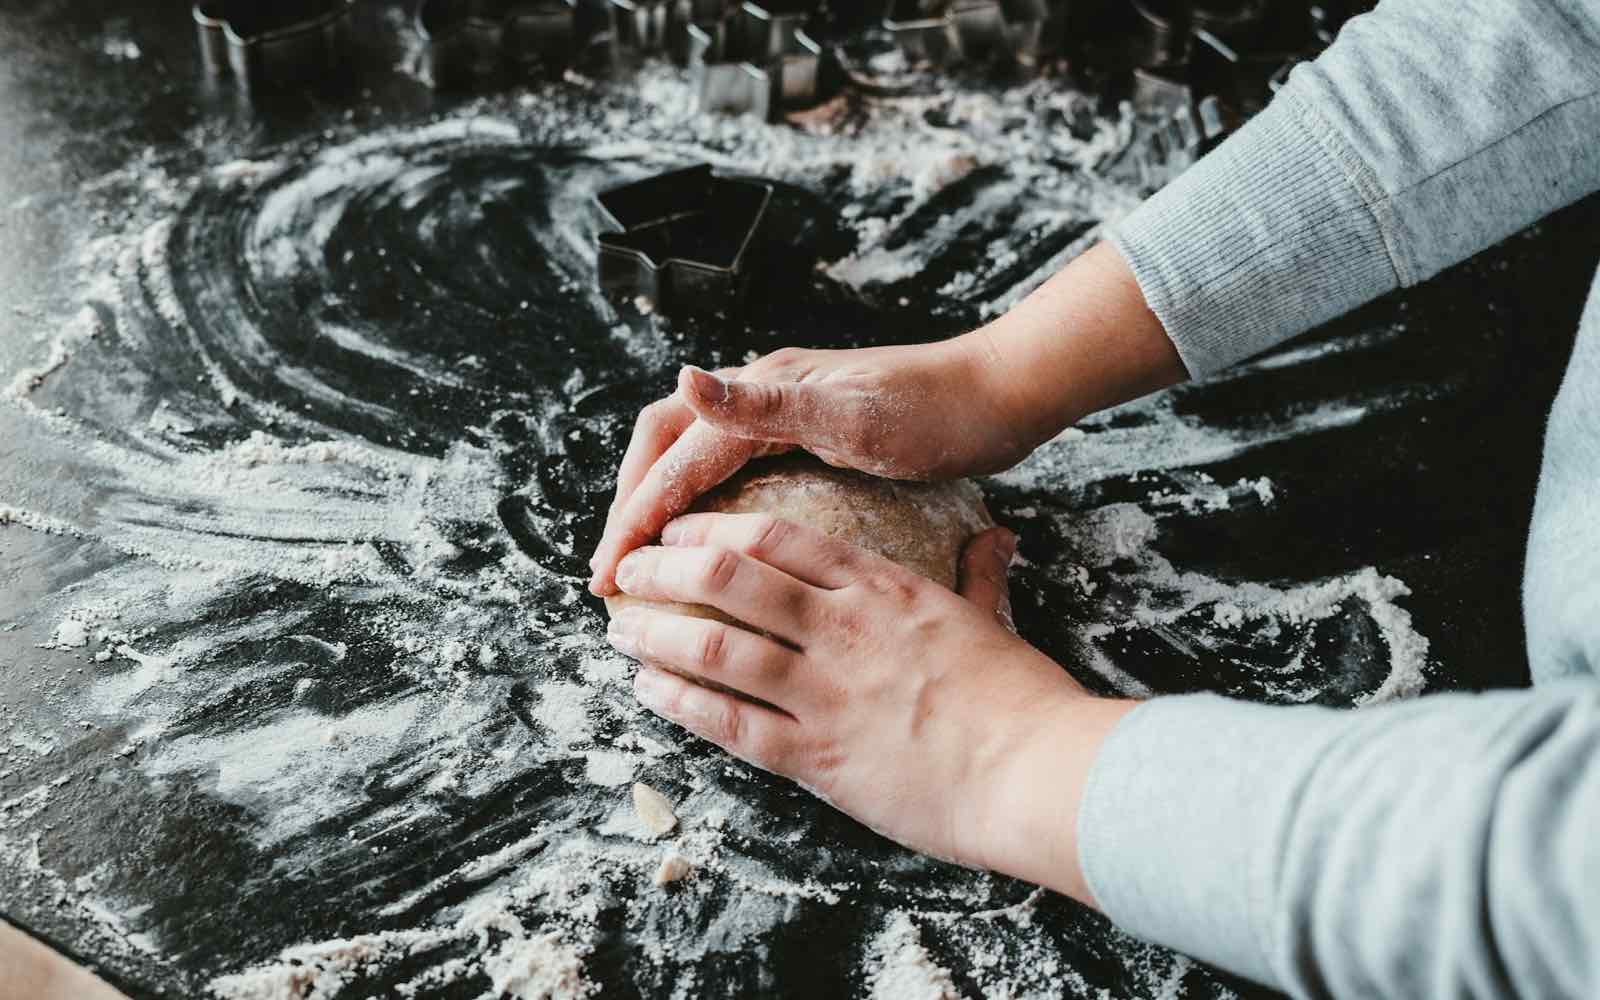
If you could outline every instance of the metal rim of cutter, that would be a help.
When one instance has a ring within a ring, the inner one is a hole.
[[[301,0],[299,15],[282,17],[257,30],[241,30],[238,21],[262,17],[262,6],[218,0],[199,0],[190,8],[204,65],[212,75],[230,74],[251,90],[267,85],[288,85],[305,83],[307,74],[327,73],[337,69],[357,0]]]
[[[662,310],[721,304],[741,292],[743,264],[763,221],[773,195],[773,185],[752,179],[720,177],[709,165],[701,164],[622,185],[599,193],[595,199],[603,219],[614,231],[598,235],[600,282],[605,289],[629,297],[644,296]],[[694,218],[719,210],[715,188],[730,186],[753,193],[754,198],[737,244],[725,262],[711,262],[675,253],[656,258],[643,249],[617,242],[629,234]],[[622,271],[607,267],[607,259],[627,264]]]
[[[730,17],[709,26],[692,24],[688,27],[690,61],[701,111],[748,113],[770,120],[785,107],[802,106],[816,101],[823,48],[803,27],[810,15],[807,11],[787,13],[776,11],[758,2],[745,2]]]
[[[1051,12],[1048,0],[952,0],[931,6],[921,0],[899,0],[890,3],[881,25],[912,59],[944,66],[974,55],[1005,51],[1021,62],[1030,62],[1039,56],[1045,23]]]

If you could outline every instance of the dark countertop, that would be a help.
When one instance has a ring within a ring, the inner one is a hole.
[[[135,998],[314,981],[344,997],[377,995],[409,982],[424,996],[476,996],[520,967],[571,971],[614,995],[831,995],[864,990],[883,960],[925,949],[966,994],[1223,996],[1250,986],[1124,937],[1088,911],[1025,886],[910,856],[782,782],[744,768],[637,711],[577,571],[598,530],[630,414],[669,383],[678,363],[727,361],[784,344],[842,346],[938,336],[968,327],[1075,250],[1136,195],[1112,168],[1082,169],[1093,121],[1056,83],[833,104],[800,130],[711,121],[685,110],[680,74],[647,66],[641,87],[578,78],[437,97],[410,69],[417,43],[398,7],[370,12],[349,87],[256,104],[202,76],[182,4],[11,2],[0,9],[0,736],[0,915],[96,968]],[[1414,291],[1389,297],[1254,364],[1092,419],[986,487],[997,515],[1024,536],[1016,603],[1022,632],[1098,689],[1226,692],[1265,700],[1351,705],[1400,690],[1476,689],[1525,683],[1518,591],[1542,429],[1595,261],[1600,202],[1591,198]],[[696,159],[779,179],[778,217],[828,262],[856,250],[856,262],[821,272],[781,253],[739,320],[672,321],[608,307],[592,292],[593,190]],[[628,825],[629,778],[650,781],[677,801],[694,877],[668,892],[648,883],[663,850]],[[507,543],[494,503],[523,493],[543,549],[528,559]]]

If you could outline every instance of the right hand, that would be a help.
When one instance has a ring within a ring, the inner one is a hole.
[[[691,366],[681,370],[676,393],[642,410],[621,467],[605,531],[591,562],[591,591],[602,596],[616,593],[614,572],[622,556],[655,538],[665,524],[753,458],[801,448],[831,464],[890,478],[924,480],[998,471],[1016,463],[1049,434],[1028,433],[1012,419],[982,333],[931,344],[835,351],[783,349],[744,367],[714,374]]]

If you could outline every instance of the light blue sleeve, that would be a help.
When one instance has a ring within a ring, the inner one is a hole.
[[[1344,313],[1398,286],[1411,286],[1600,187],[1600,3],[1595,0],[1385,0],[1375,11],[1348,22],[1333,45],[1315,61],[1296,68],[1283,90],[1260,115],[1115,227],[1109,238],[1129,263],[1152,310],[1160,318],[1192,376],[1203,376]]]
[[[1257,706],[1206,695],[1154,699],[1134,710],[1116,726],[1093,767],[1079,818],[1080,853],[1088,883],[1103,910],[1124,929],[1302,997],[1600,997],[1600,682],[1583,679],[1528,691],[1434,697],[1358,711]]]

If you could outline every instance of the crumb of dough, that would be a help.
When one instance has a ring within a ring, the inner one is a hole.
[[[675,850],[669,850],[663,858],[652,879],[654,886],[663,887],[671,883],[679,881],[688,875],[692,867],[690,861]]]
[[[677,817],[672,804],[661,792],[643,783],[635,782],[632,786],[632,799],[635,813],[647,829],[653,834],[659,836],[669,833],[677,824]]]

